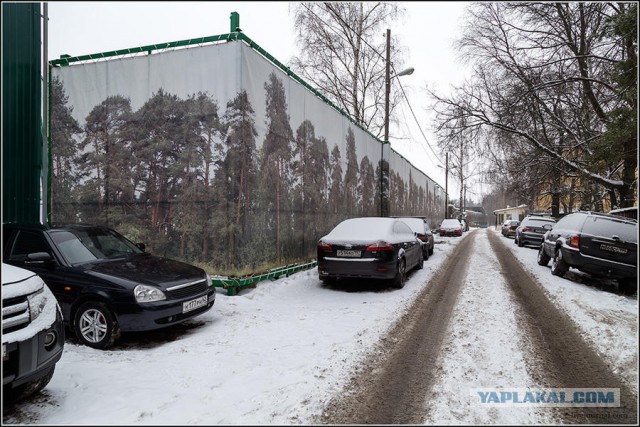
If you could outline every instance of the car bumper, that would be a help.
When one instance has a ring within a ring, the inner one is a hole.
[[[534,244],[539,246],[543,241],[544,237],[542,234],[530,233],[522,233],[519,238],[520,241],[524,244]]]
[[[637,266],[594,257],[583,254],[579,251],[562,246],[562,254],[565,262],[572,267],[589,274],[600,277],[604,277],[613,279],[632,278],[637,278]]]
[[[117,318],[122,331],[142,331],[158,329],[177,324],[206,312],[213,307],[215,300],[216,287],[210,286],[205,293],[178,300],[172,299],[143,304],[139,304],[134,302],[117,304],[113,306]],[[207,296],[207,304],[198,308],[185,312],[183,311],[184,303],[206,296]]]
[[[60,312],[56,310],[56,321],[48,328],[39,332],[35,335],[21,341],[7,342],[3,342],[3,346],[6,346],[6,360],[3,358],[3,387],[15,388],[29,382],[37,380],[47,374],[50,370],[61,358],[63,352],[65,336],[64,324]],[[50,333],[56,333],[56,342],[51,345],[48,350],[45,346],[45,337]]]
[[[396,274],[396,260],[379,260],[374,258],[356,259],[347,259],[328,257],[318,261],[318,271],[320,279],[327,278],[361,278],[384,279],[392,279]]]
[[[440,231],[440,235],[441,237],[448,236],[461,236],[463,232],[459,231]]]

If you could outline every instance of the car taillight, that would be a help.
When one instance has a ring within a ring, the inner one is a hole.
[[[533,230],[528,227],[524,227],[522,230],[522,232],[528,232]]]
[[[318,242],[317,249],[321,251],[331,251],[332,249],[331,245],[330,245],[322,240]]]
[[[579,248],[579,245],[580,239],[579,235],[571,235],[569,239],[569,246],[575,248]]]
[[[512,230],[514,230],[518,227],[516,226],[510,226],[511,231]]]
[[[392,251],[393,249],[392,245],[385,241],[379,241],[371,245],[367,246],[366,250],[369,251]]]

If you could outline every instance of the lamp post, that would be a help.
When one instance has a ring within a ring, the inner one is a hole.
[[[387,150],[389,150],[389,106],[390,88],[391,78],[412,74],[415,71],[413,67],[408,68],[392,76],[390,74],[390,29],[387,29],[386,38],[386,59],[385,82],[385,111],[384,134],[384,140],[381,146],[380,177],[380,216],[385,217],[389,215],[388,197],[384,197],[388,190],[388,164],[385,160],[385,145]]]
[[[446,161],[445,166],[445,219],[448,219],[448,152],[447,152],[445,157]]]

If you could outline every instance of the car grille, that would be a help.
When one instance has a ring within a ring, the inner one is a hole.
[[[180,299],[198,295],[206,291],[208,287],[207,279],[202,279],[201,281],[175,286],[167,289],[167,295],[174,299]]]
[[[18,297],[12,298],[3,301],[2,308],[2,333],[4,334],[16,331],[24,328],[28,326],[30,322],[30,314],[27,296],[22,296]]]

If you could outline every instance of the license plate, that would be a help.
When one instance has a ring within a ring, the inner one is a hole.
[[[361,251],[357,250],[337,250],[337,256],[342,257],[360,257],[361,255]]]
[[[601,249],[606,251],[613,252],[623,254],[625,254],[629,251],[625,248],[622,248],[610,245],[602,244],[601,243],[600,248]]]
[[[183,303],[183,313],[185,313],[196,309],[207,305],[208,299],[207,295],[204,296],[193,300],[191,300]]]

